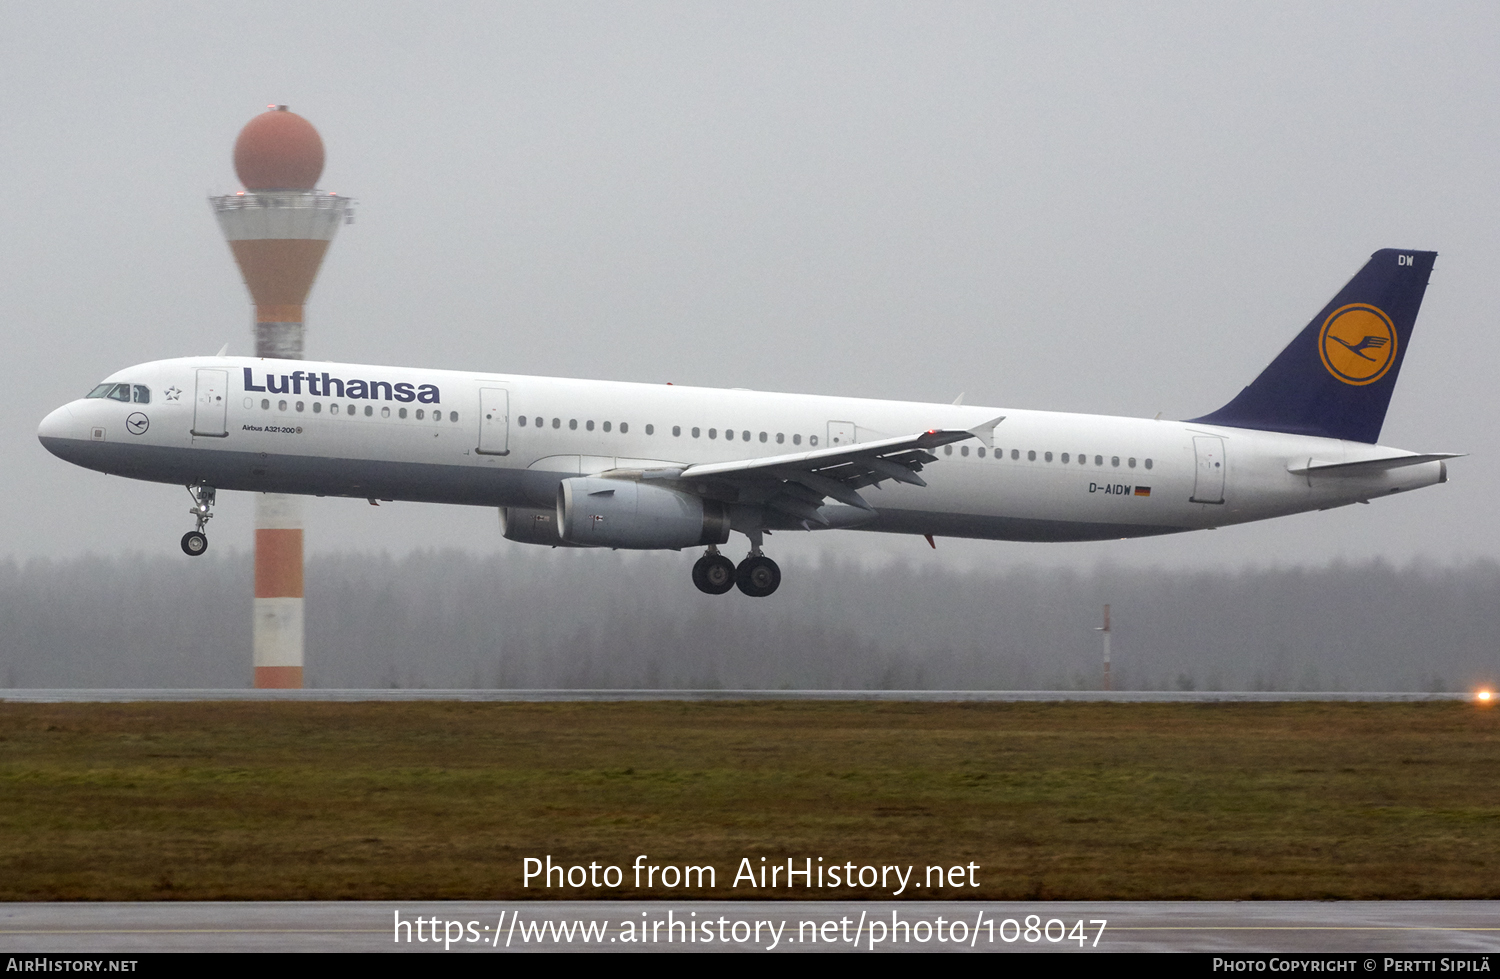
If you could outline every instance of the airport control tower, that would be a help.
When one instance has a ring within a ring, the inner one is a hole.
[[[324,256],[340,225],[352,220],[351,200],[314,189],[325,165],[323,144],[314,126],[279,104],[246,123],[234,146],[234,166],[245,191],[209,199],[254,302],[255,355],[263,358],[302,359],[304,355],[304,305]],[[259,493],[256,497],[254,631],[254,682],[256,688],[302,688],[304,660],[302,501],[298,497]]]

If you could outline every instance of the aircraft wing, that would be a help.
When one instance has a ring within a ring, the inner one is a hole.
[[[918,486],[927,485],[918,474],[925,464],[937,461],[932,449],[976,437],[993,445],[993,431],[1004,415],[969,429],[933,429],[915,434],[780,455],[705,464],[643,470],[642,479],[666,479],[691,484],[702,495],[731,498],[733,502],[763,505],[799,520],[826,526],[829,520],[818,512],[827,498],[873,513],[874,509],[857,490],[889,479]]]

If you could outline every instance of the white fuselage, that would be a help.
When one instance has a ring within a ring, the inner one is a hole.
[[[82,466],[142,479],[239,490],[540,508],[553,506],[560,481],[571,476],[751,459],[938,429],[967,429],[1003,415],[989,446],[980,437],[939,448],[922,473],[926,486],[887,482],[864,494],[878,515],[861,529],[1012,540],[1081,540],[1150,535],[1221,526],[1369,500],[1445,480],[1440,460],[1353,475],[1308,477],[1291,469],[1388,457],[1395,451],[1381,446],[1176,421],[644,384],[245,358],[186,358],[132,366],[107,379],[148,389],[145,404],[97,397],[73,401],[46,417],[38,433],[51,452]]]

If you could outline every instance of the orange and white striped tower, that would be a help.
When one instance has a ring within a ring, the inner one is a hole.
[[[349,199],[314,189],[324,166],[324,148],[315,127],[280,104],[252,119],[241,131],[234,147],[234,164],[245,192],[209,199],[254,302],[256,357],[302,360],[304,345],[304,305],[324,256],[340,225],[353,219]],[[255,528],[254,685],[258,688],[302,688],[304,656],[302,504],[299,497],[268,493],[257,496]]]

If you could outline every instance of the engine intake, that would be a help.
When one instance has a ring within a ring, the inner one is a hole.
[[[576,545],[636,549],[673,549],[728,542],[731,521],[725,504],[648,482],[582,476],[561,481],[557,506],[557,528],[562,540]]]
[[[558,533],[557,514],[555,508],[546,509],[523,507],[499,507],[503,537],[513,541],[557,547],[570,547],[577,546],[561,538]]]

